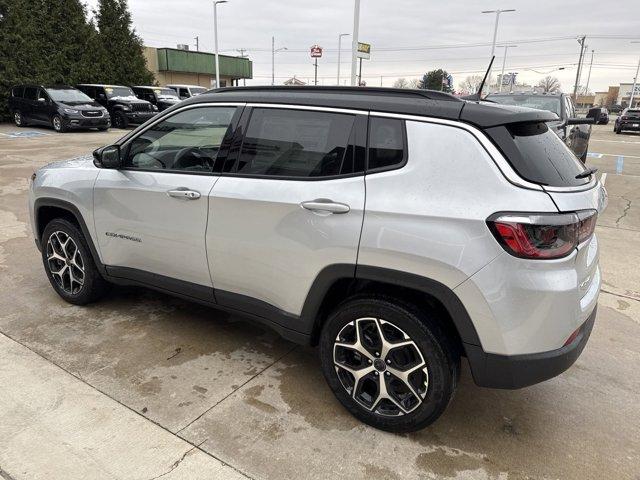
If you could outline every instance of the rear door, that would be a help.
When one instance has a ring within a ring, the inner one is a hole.
[[[363,170],[367,115],[360,112],[331,109],[298,108],[270,106],[247,109],[240,123],[240,130],[247,133],[234,139],[232,162],[219,166],[221,177],[213,188],[210,201],[210,221],[207,231],[207,251],[218,303],[256,313],[265,308],[272,308],[299,316],[308,292],[318,273],[329,265],[345,263],[355,265],[363,217],[365,190]]]
[[[209,194],[218,177],[211,172],[215,161],[226,155],[225,141],[230,142],[240,109],[239,105],[212,106],[193,105],[151,125],[122,145],[125,166],[119,170],[101,169],[94,188],[94,218],[100,253],[111,274],[145,280],[151,274],[180,281],[193,291],[192,295],[212,300],[211,283],[205,246],[205,234],[208,218]]]

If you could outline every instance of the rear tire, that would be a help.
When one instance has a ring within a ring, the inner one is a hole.
[[[84,236],[74,224],[64,219],[53,219],[45,228],[41,239],[43,264],[49,280],[55,291],[67,302],[78,305],[84,305],[97,300],[108,291],[109,285],[102,277],[95,264],[91,253]]]
[[[373,427],[390,432],[409,432],[421,429],[434,422],[445,411],[454,393],[460,372],[460,358],[453,344],[430,312],[423,311],[410,304],[389,297],[375,295],[354,298],[340,305],[329,318],[323,328],[320,340],[320,354],[323,373],[335,396],[350,413],[363,422]]]
[[[22,115],[20,111],[15,111],[13,116],[15,125],[18,127],[25,127],[27,124]]]

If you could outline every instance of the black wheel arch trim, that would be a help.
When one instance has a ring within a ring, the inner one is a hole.
[[[317,323],[323,301],[330,288],[339,280],[351,278],[355,281],[367,280],[390,284],[399,287],[409,288],[429,295],[441,302],[448,312],[463,343],[474,345],[481,345],[477,332],[465,307],[452,289],[435,280],[418,275],[401,271],[374,266],[346,264],[335,264],[326,267],[318,274],[309,292],[301,313],[300,323],[305,334],[312,334],[318,327]]]
[[[98,252],[93,242],[93,238],[79,209],[73,204],[67,201],[55,198],[46,197],[42,197],[35,200],[33,209],[34,213],[34,224],[36,228],[34,235],[36,244],[39,250],[41,250],[41,242],[39,224],[39,215],[42,207],[55,207],[67,211],[74,216],[84,236],[86,242],[89,248],[95,264],[102,276],[106,275],[106,270],[100,259]]]

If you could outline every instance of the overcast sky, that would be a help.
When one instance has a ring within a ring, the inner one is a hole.
[[[398,77],[415,78],[434,68],[444,68],[453,74],[455,88],[467,75],[480,74],[486,69],[490,55],[495,14],[480,14],[482,10],[515,8],[516,12],[501,14],[497,44],[511,43],[519,46],[508,50],[506,71],[518,72],[518,80],[536,84],[544,75],[528,69],[546,72],[564,66],[565,70],[550,73],[559,78],[564,91],[572,91],[580,48],[576,36],[587,35],[588,52],[581,84],[586,85],[591,50],[596,50],[588,89],[598,91],[621,82],[632,82],[640,54],[640,44],[631,44],[633,36],[640,42],[640,0],[394,0],[361,0],[360,41],[372,44],[372,59],[363,63],[363,77],[369,86],[381,85],[390,86]],[[352,33],[353,19],[353,0],[310,0],[230,0],[218,8],[219,39],[220,53],[238,55],[236,49],[245,48],[254,65],[254,83],[271,83],[271,36],[275,36],[276,48],[285,47],[289,50],[276,53],[276,82],[280,83],[294,75],[306,81],[313,78],[313,67],[308,48],[317,43],[325,49],[319,64],[319,76],[322,84],[336,84],[338,33]],[[179,43],[187,43],[195,50],[195,35],[200,36],[200,50],[213,51],[213,5],[211,0],[129,0],[135,28],[148,46],[174,47]],[[341,83],[347,80],[350,69],[348,49],[342,52]],[[497,47],[494,71],[500,72],[504,48]],[[350,47],[351,37],[343,37],[343,47]],[[88,0],[88,6],[94,6],[97,0]]]

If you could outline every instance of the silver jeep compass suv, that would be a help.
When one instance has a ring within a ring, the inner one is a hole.
[[[96,300],[110,283],[145,286],[245,315],[269,325],[291,341],[318,346],[325,378],[338,399],[355,417],[377,428],[398,432],[417,430],[435,421],[447,407],[458,382],[461,357],[467,357],[476,385],[498,388],[521,388],[558,375],[574,362],[586,344],[594,322],[601,280],[594,227],[607,195],[591,170],[585,168],[546,124],[557,117],[549,112],[459,99],[439,92],[364,88],[224,88],[178,103],[111,145],[88,156],[50,165],[35,172],[30,192],[32,226],[50,284],[66,301],[80,305]]]

